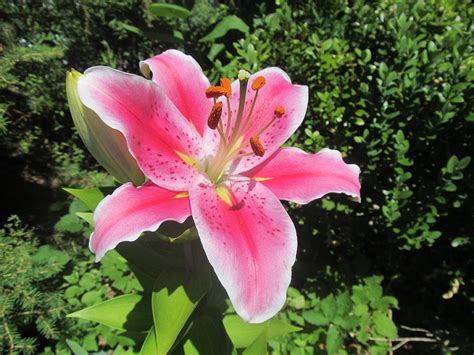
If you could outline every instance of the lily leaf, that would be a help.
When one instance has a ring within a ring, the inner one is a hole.
[[[218,310],[210,308],[204,308],[198,316],[194,317],[191,330],[188,334],[184,343],[183,348],[185,354],[198,354],[221,355],[228,355],[232,354],[232,344],[226,333],[225,329],[222,322],[222,315]]]
[[[258,355],[267,354],[267,332],[263,331],[254,341],[242,354],[243,355]]]
[[[155,333],[154,327],[152,327],[149,331],[147,336],[141,347],[140,354],[141,355],[153,354],[157,352]]]
[[[107,188],[103,189],[99,188],[87,188],[83,189],[67,188],[63,188],[63,190],[74,196],[84,203],[91,211],[94,211],[96,207],[99,203],[105,196],[109,192],[106,191],[114,188]]]
[[[301,328],[297,327],[278,319],[272,319],[260,324],[252,324],[244,322],[238,315],[228,315],[223,320],[225,328],[232,342],[236,348],[247,348],[264,332],[266,332],[266,337],[269,339],[284,335],[301,330]]]
[[[68,317],[80,318],[100,323],[116,329],[132,331],[145,331],[151,328],[152,322],[150,303],[150,298],[142,295],[134,294],[129,294],[117,297],[78,311],[68,315]]]
[[[201,299],[209,290],[211,286],[211,280],[209,270],[207,264],[203,263],[194,263],[198,266],[195,270],[189,271],[185,269],[172,268],[166,269],[162,272],[155,282],[155,286],[152,296],[152,306],[156,340],[157,344],[157,354],[167,354],[177,339],[181,331]]]

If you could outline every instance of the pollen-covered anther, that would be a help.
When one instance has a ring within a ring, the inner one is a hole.
[[[206,97],[209,98],[217,98],[226,95],[227,92],[225,88],[221,86],[210,86],[206,91]]]
[[[265,84],[266,82],[265,77],[261,76],[258,76],[252,83],[252,89],[254,90],[258,90],[262,88]]]
[[[213,105],[208,120],[208,127],[213,130],[216,129],[219,123],[222,113],[222,109],[223,105],[222,102],[218,102]]]
[[[284,114],[285,113],[285,109],[283,107],[279,106],[280,107],[276,107],[274,111],[274,115],[278,118],[282,117]]]
[[[225,91],[225,96],[229,98],[231,97],[232,93],[231,82],[229,78],[225,78],[225,77],[220,79],[220,85]]]
[[[255,155],[259,156],[260,157],[264,156],[265,152],[265,150],[261,142],[260,141],[258,136],[252,136],[250,139],[250,145]]]

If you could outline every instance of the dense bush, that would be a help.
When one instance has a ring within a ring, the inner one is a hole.
[[[283,67],[295,82],[310,86],[310,103],[304,124],[290,142],[311,152],[327,146],[343,151],[347,161],[362,166],[362,204],[331,196],[305,207],[290,205],[292,217],[298,222],[299,252],[289,299],[282,316],[304,330],[269,342],[274,353],[351,352],[386,353],[406,337],[422,336],[434,342],[405,344],[404,349],[416,351],[472,352],[474,346],[471,331],[474,306],[472,263],[473,170],[470,162],[473,149],[473,62],[472,23],[474,10],[467,1],[345,1],[257,2],[235,1],[225,5],[203,0],[181,2],[192,12],[188,19],[156,17],[148,10],[148,1],[88,1],[80,2],[11,2],[0,5],[0,98],[0,127],[3,167],[16,166],[8,171],[9,189],[2,218],[9,213],[18,213],[30,223],[41,225],[35,245],[20,224],[8,224],[1,236],[2,247],[13,243],[8,236],[17,233],[24,241],[14,245],[20,257],[33,260],[43,248],[62,248],[68,267],[51,273],[47,286],[57,288],[54,301],[44,297],[38,309],[42,311],[61,303],[70,311],[139,287],[116,252],[96,267],[87,250],[88,227],[76,214],[86,210],[77,204],[52,228],[54,218],[64,209],[65,194],[35,194],[34,205],[52,209],[46,217],[16,202],[30,199],[29,191],[40,189],[50,191],[60,185],[109,185],[113,182],[83,152],[65,104],[64,72],[71,67],[81,70],[98,63],[129,71],[138,73],[138,61],[168,48],[180,48],[193,55],[215,82],[222,74],[233,78],[241,67],[253,72],[270,65]],[[14,299],[0,320],[18,334],[19,345],[32,346],[34,336],[38,348],[64,349],[68,346],[81,346],[88,351],[132,348],[138,341],[99,326],[93,329],[70,319],[68,335],[60,337],[49,336],[38,323],[35,330],[18,325],[19,319],[8,316],[15,309],[31,310]],[[42,287],[47,283],[26,271],[24,284]],[[6,270],[16,263],[13,254],[3,260]],[[233,26],[229,32],[215,25],[225,20]],[[2,303],[7,294],[2,283]],[[6,350],[9,343],[0,335]],[[29,325],[29,318],[20,321]]]

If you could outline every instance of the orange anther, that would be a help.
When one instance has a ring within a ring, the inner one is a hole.
[[[225,96],[229,98],[232,95],[231,82],[229,78],[221,78],[220,82],[220,86],[225,89],[226,93],[225,92]]]
[[[206,97],[209,98],[217,98],[221,96],[226,95],[227,92],[224,87],[220,86],[210,86],[206,91]]]
[[[250,139],[250,145],[255,155],[261,157],[265,154],[265,150],[261,142],[260,141],[258,136],[252,136]]]
[[[279,106],[280,107],[276,107],[274,111],[274,115],[279,118],[283,116],[285,112],[285,109],[283,107]]]
[[[222,102],[218,102],[213,105],[213,106],[209,115],[208,122],[208,127],[213,130],[217,128],[219,122],[222,114],[222,109],[223,105]]]
[[[258,90],[264,86],[265,84],[265,78],[262,76],[258,76],[252,83],[252,89],[254,90]]]

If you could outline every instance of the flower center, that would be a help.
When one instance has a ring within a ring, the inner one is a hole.
[[[260,157],[265,154],[265,149],[259,137],[270,128],[275,121],[283,116],[285,112],[284,108],[280,106],[276,107],[272,118],[255,134],[250,137],[246,137],[246,132],[249,125],[252,121],[256,119],[253,115],[259,92],[266,85],[266,80],[264,76],[259,76],[254,79],[251,85],[252,90],[255,92],[248,114],[244,117],[247,89],[250,76],[248,72],[241,70],[238,75],[240,91],[239,104],[236,117],[233,121],[230,96],[232,95],[231,81],[227,78],[221,78],[219,86],[212,86],[206,90],[206,98],[214,98],[214,104],[209,115],[208,122],[208,127],[213,130],[217,130],[220,138],[219,146],[215,155],[209,159],[203,171],[209,178],[216,185],[225,180],[227,171],[234,160],[242,158],[246,156],[255,155]],[[223,117],[223,100],[218,101],[221,96],[225,98],[227,109],[227,117]],[[247,153],[242,153],[242,150],[250,147],[251,151]],[[225,127],[223,122],[224,118],[226,122]]]

